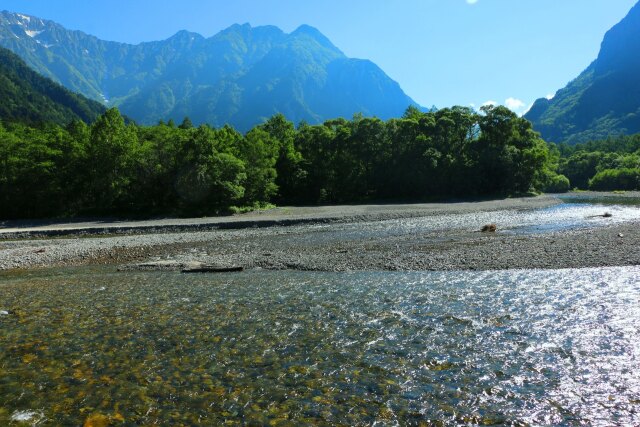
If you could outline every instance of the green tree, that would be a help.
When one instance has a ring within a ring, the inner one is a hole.
[[[506,194],[527,192],[533,189],[536,173],[544,167],[548,161],[548,149],[546,144],[532,128],[530,123],[503,106],[486,106],[481,108],[482,114],[479,121],[480,133],[476,147],[478,154],[478,166],[481,173],[483,187],[479,190],[485,194],[494,194],[499,193]]]
[[[189,117],[185,117],[182,122],[178,127],[184,130],[185,130],[193,128],[193,124]]]
[[[578,152],[567,159],[563,159],[560,164],[560,172],[568,178],[573,187],[581,189],[589,189],[589,180],[596,174],[598,165],[602,157],[602,152]]]
[[[110,212],[130,208],[133,201],[128,197],[131,191],[130,186],[134,169],[138,160],[139,148],[135,125],[125,125],[124,119],[116,108],[108,109],[92,126],[89,143],[87,148],[88,174],[87,208],[92,211]]]
[[[301,190],[299,194],[301,201],[314,203],[323,202],[329,202],[332,198],[330,184],[335,174],[333,161],[335,157],[334,146],[335,131],[329,126],[321,125],[317,126],[303,125],[297,131],[295,145],[302,155],[301,165],[304,171],[304,179],[300,186]]]
[[[179,161],[175,187],[179,201],[181,212],[185,214],[213,214],[223,212],[243,199],[244,193],[243,183],[246,179],[243,162],[228,151],[219,150],[229,142],[228,138],[232,137],[226,129],[216,131],[206,126],[201,126],[189,133],[189,137],[181,147],[178,155]]]
[[[277,141],[271,137],[269,133],[259,128],[254,128],[241,140],[239,148],[240,155],[240,159],[244,162],[246,178],[245,183],[245,192],[243,202],[248,205],[256,203],[261,204],[268,203],[277,192],[278,188],[275,182],[277,175],[275,166],[279,153],[279,145]]]
[[[61,193],[63,186],[58,167],[61,163],[62,152],[50,143],[45,132],[40,129],[31,128],[17,124],[7,130],[0,124],[0,199],[2,203],[0,210],[0,216],[13,218],[49,216],[57,214],[60,207]]]
[[[277,198],[281,201],[292,201],[299,200],[300,190],[300,183],[304,181],[305,177],[305,173],[301,166],[302,157],[301,153],[296,149],[295,144],[296,131],[292,122],[286,120],[285,116],[281,114],[276,114],[259,127],[268,133],[278,146],[278,156],[275,166],[277,176],[275,183],[278,188],[278,193]]]
[[[625,190],[640,190],[640,169],[624,168],[619,169],[608,169],[598,172],[589,182],[589,187],[591,190],[602,191]]]

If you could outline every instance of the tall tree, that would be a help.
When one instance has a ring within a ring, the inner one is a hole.
[[[275,182],[277,173],[275,168],[279,153],[279,144],[269,133],[259,128],[254,128],[245,135],[240,144],[240,159],[244,162],[246,178],[245,185],[244,204],[256,203],[260,204],[269,202],[273,196],[277,193],[278,188]]]
[[[99,117],[92,126],[87,152],[88,162],[88,178],[87,207],[91,210],[99,210],[106,211],[126,208],[126,204],[132,203],[128,198],[132,176],[139,151],[137,133],[134,125],[126,125],[122,116],[116,108],[111,108]]]
[[[305,178],[305,174],[301,166],[302,156],[295,146],[296,131],[293,123],[289,121],[281,114],[276,114],[259,127],[265,131],[276,141],[278,148],[278,156],[275,167],[277,174],[275,182],[278,188],[277,199],[281,201],[288,200],[296,200],[299,196],[300,188],[300,184]]]
[[[181,148],[178,154],[179,160],[175,186],[182,212],[186,214],[211,214],[223,212],[231,206],[241,201],[244,195],[244,189],[243,185],[246,179],[243,162],[227,151],[219,150],[225,147],[235,135],[227,129],[216,131],[204,125],[189,133],[189,137]]]

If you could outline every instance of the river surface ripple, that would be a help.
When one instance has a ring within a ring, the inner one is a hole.
[[[0,274],[0,424],[77,425],[88,419],[134,424],[218,424],[222,422],[283,425],[314,424],[382,425],[432,423],[443,425],[639,425],[640,417],[640,267],[535,271],[416,273],[361,272],[357,273],[255,272],[217,275],[184,275],[172,272],[115,273],[107,268],[78,268]]]
[[[430,215],[413,218],[383,220],[363,223],[331,224],[323,224],[307,227],[307,233],[297,239],[302,243],[312,246],[355,240],[370,240],[389,237],[432,234],[433,240],[446,240],[445,231],[456,232],[477,232],[484,224],[496,224],[499,232],[514,235],[531,235],[608,226],[640,220],[640,200],[635,198],[628,200],[626,205],[615,199],[613,203],[599,200],[587,200],[567,197],[563,203],[539,209],[505,210]]]

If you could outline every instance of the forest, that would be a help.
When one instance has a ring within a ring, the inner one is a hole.
[[[560,157],[558,163],[558,170],[570,180],[571,187],[576,189],[601,191],[628,190],[640,190],[640,134],[612,137],[602,140],[588,142],[571,146],[566,144],[561,144],[554,148]]]
[[[273,204],[327,204],[375,201],[418,201],[451,198],[525,194],[537,191],[567,191],[571,183],[556,170],[572,172],[571,160],[577,153],[562,161],[560,149],[548,146],[531,127],[530,123],[504,107],[482,107],[480,113],[465,107],[455,107],[426,112],[410,107],[400,119],[383,120],[355,115],[351,120],[335,119],[319,125],[294,124],[277,114],[243,135],[231,127],[193,126],[188,118],[178,125],[170,121],[152,126],[139,126],[126,120],[116,108],[109,109],[90,124],[76,119],[66,126],[49,123],[36,126],[13,122],[0,123],[0,218],[66,217],[106,215],[110,216],[203,215],[221,214]]]

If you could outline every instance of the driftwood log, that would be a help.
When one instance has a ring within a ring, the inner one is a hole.
[[[239,272],[243,271],[243,266],[234,266],[226,267],[206,265],[201,265],[199,266],[188,267],[181,269],[182,273],[209,273],[232,272]]]
[[[610,212],[605,212],[604,214],[600,214],[587,216],[587,218],[596,218],[600,217],[605,218],[609,218],[613,216]]]

